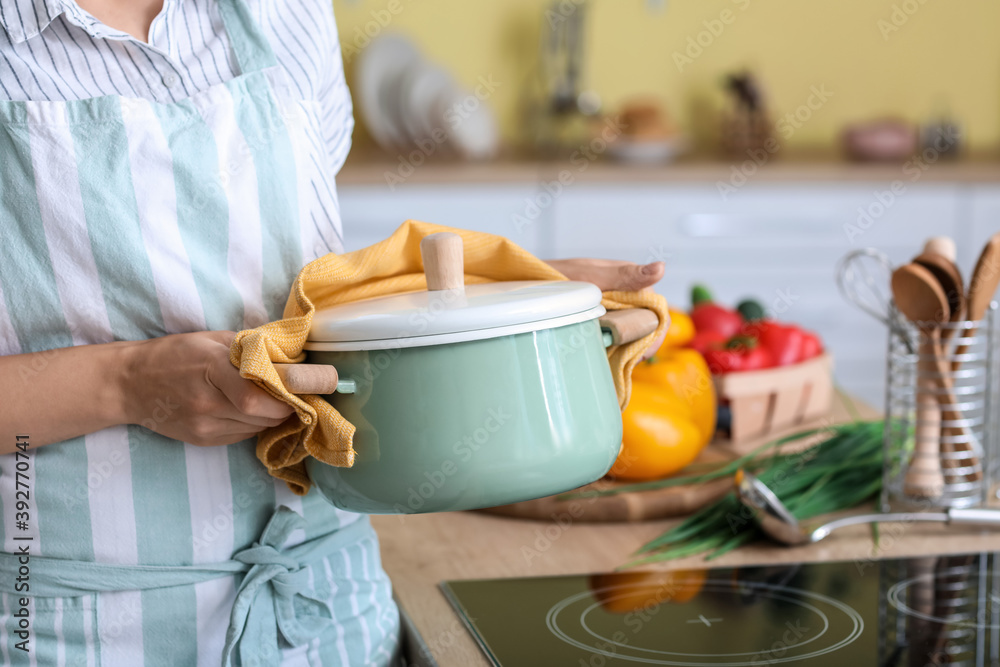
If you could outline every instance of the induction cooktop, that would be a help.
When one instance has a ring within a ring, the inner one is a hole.
[[[634,571],[575,576],[442,582],[441,588],[493,665],[500,667],[638,667],[642,665],[697,666],[807,665],[811,667],[914,666],[949,664],[1000,665],[1000,572],[996,554],[979,553],[905,559],[799,564],[774,567],[721,568],[674,571]]]

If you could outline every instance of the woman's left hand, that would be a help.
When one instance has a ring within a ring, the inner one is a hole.
[[[625,261],[582,258],[580,259],[554,260],[546,260],[547,263],[571,280],[595,283],[602,291],[638,291],[651,287],[663,278],[665,267],[664,262],[658,261],[643,265]]]
[[[664,276],[665,266],[661,261],[640,265],[628,261],[593,259],[568,259],[566,260],[546,260],[547,263],[571,280],[590,282],[596,285],[603,291],[639,291],[653,286]],[[644,359],[651,357],[663,342],[665,333],[655,340],[643,356]]]

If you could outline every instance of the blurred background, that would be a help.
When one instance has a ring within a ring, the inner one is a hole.
[[[955,241],[957,264],[968,277],[985,240],[1000,228],[1000,4],[992,0],[843,0],[831,4],[782,0],[515,0],[470,2],[463,0],[334,0],[341,46],[357,119],[352,153],[338,179],[348,250],[386,238],[404,219],[411,218],[505,235],[543,258],[586,256],[667,263],[667,277],[657,289],[679,310],[689,310],[692,284],[706,284],[717,302],[731,305],[752,296],[773,316],[816,331],[835,360],[837,383],[876,406],[882,405],[887,331],[882,324],[846,301],[836,287],[838,260],[853,250],[873,246],[898,265],[918,254],[929,236],[948,236]]]

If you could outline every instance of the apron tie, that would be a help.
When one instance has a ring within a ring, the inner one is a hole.
[[[303,592],[309,589],[308,566],[323,557],[375,534],[366,515],[347,526],[287,548],[282,547],[292,532],[304,525],[304,519],[286,506],[279,506],[269,520],[258,541],[226,561],[185,566],[119,565],[30,555],[31,595],[38,598],[75,597],[102,592],[158,589],[194,584],[222,577],[246,573],[237,591],[223,653],[222,667],[232,667],[236,652],[243,667],[280,664],[279,636],[291,646],[299,646],[309,642],[334,625],[330,608],[320,600]],[[19,565],[17,554],[0,552],[0,592],[23,595],[14,589]]]
[[[294,647],[307,643],[333,624],[332,615],[328,606],[318,599],[300,592],[308,588],[308,572],[299,561],[280,550],[293,531],[304,524],[303,517],[282,505],[270,519],[258,542],[234,555],[233,560],[247,564],[250,568],[237,591],[223,653],[223,667],[230,667],[234,650],[238,650],[241,664],[276,664],[277,655],[267,655],[278,648],[278,631],[288,644]]]

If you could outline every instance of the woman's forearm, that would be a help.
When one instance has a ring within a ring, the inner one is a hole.
[[[42,446],[100,430],[116,424],[126,423],[123,379],[130,349],[137,344],[129,342],[118,342],[106,344],[82,346],[0,357],[0,455],[14,451],[18,435],[29,437],[32,447]]]
[[[225,445],[245,440],[268,427],[278,426],[293,413],[293,409],[242,377],[230,361],[230,346],[234,332],[213,331],[171,335],[135,342],[123,342],[58,349],[37,353],[0,357],[0,455],[13,452],[20,436],[27,436],[33,448],[92,433],[118,424],[139,424],[170,439],[206,446]]]

